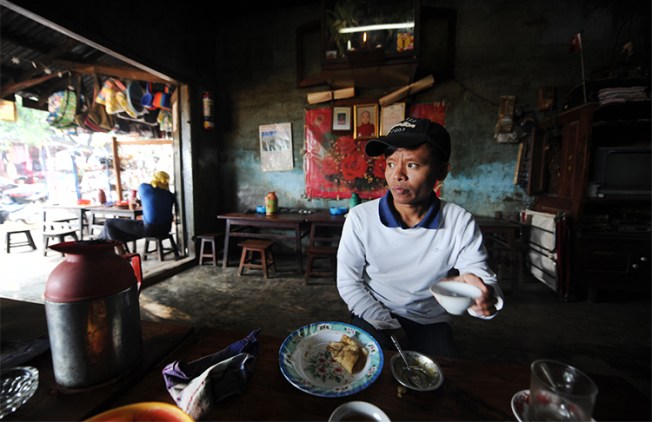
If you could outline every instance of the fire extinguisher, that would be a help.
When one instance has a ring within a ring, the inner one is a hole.
[[[205,130],[209,130],[214,129],[215,125],[214,126],[213,113],[213,108],[214,102],[210,92],[208,91],[203,91],[202,97],[203,113],[202,111],[203,126]]]

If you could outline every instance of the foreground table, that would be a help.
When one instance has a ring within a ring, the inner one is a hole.
[[[360,400],[370,402],[378,406],[393,420],[515,420],[511,407],[511,396],[518,391],[529,387],[529,366],[501,363],[486,363],[468,360],[436,359],[444,371],[444,383],[439,389],[429,392],[415,392],[410,390],[401,397],[397,394],[399,385],[392,376],[389,364],[394,352],[386,351],[382,373],[375,383],[357,394],[340,398],[323,398],[307,394],[292,386],[283,376],[279,367],[279,349],[284,339],[259,334],[260,350],[254,374],[248,385],[244,394],[231,397],[221,402],[203,419],[208,420],[319,420],[326,421],[333,410],[339,405],[349,401]],[[192,339],[172,354],[168,362],[162,363],[133,387],[121,393],[112,406],[117,406],[144,401],[174,402],[166,390],[161,372],[165,364],[177,359],[189,361],[217,352],[247,334],[207,328],[197,332]],[[596,420],[650,420],[650,401],[629,385],[617,379],[594,377],[601,390],[594,414]]]
[[[66,391],[57,385],[54,376],[51,354],[48,351],[21,365],[36,367],[39,371],[39,384],[35,395],[14,413],[5,417],[6,420],[23,420],[42,421],[49,420],[64,421],[81,420],[98,413],[112,402],[113,398],[146,375],[174,349],[191,335],[193,331],[192,327],[173,324],[141,321],[143,338],[143,358],[139,365],[119,378],[99,386],[74,392]],[[0,298],[0,337],[2,341],[15,340],[30,340],[47,334],[47,325],[44,306],[39,304]]]

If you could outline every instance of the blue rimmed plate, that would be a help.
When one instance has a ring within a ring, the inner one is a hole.
[[[383,352],[375,339],[365,331],[355,326],[340,322],[318,322],[301,327],[289,335],[282,344],[279,353],[279,359],[281,372],[288,381],[297,388],[312,395],[323,397],[341,397],[351,395],[363,390],[373,383],[378,377],[382,371],[384,360]],[[364,365],[356,372],[350,374],[334,361],[327,349],[328,342],[339,341],[343,334],[355,339],[364,348],[366,355]]]

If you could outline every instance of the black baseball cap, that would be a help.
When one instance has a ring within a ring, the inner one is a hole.
[[[403,148],[413,148],[427,142],[431,144],[441,155],[441,159],[445,162],[449,161],[451,150],[450,136],[445,127],[428,119],[409,117],[392,127],[387,135],[371,140],[366,144],[365,151],[369,156],[376,156],[383,155],[388,147]]]

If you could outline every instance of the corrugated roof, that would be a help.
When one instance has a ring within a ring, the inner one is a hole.
[[[47,98],[51,93],[68,85],[71,66],[66,66],[71,63],[82,64],[104,64],[140,71],[114,57],[70,37],[58,31],[33,20],[7,7],[0,6],[0,88],[2,98],[12,100],[15,93],[25,98],[38,99],[38,108],[47,107]],[[93,76],[86,74],[83,78],[84,92],[92,96]]]

